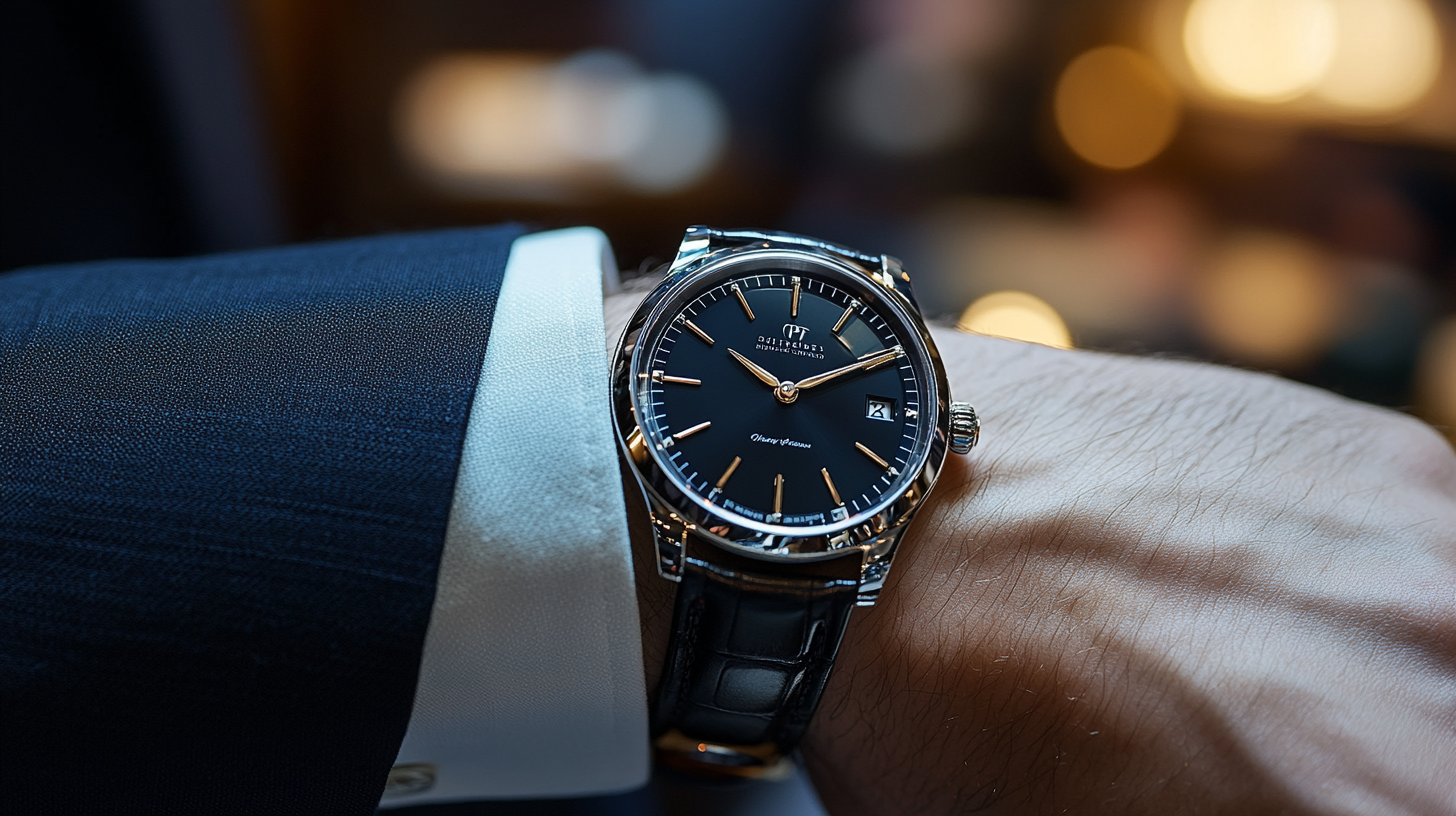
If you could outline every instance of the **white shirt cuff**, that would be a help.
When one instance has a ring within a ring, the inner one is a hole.
[[[513,243],[468,424],[412,714],[396,764],[420,766],[422,791],[385,796],[382,807],[485,798],[564,797],[616,792],[646,784],[649,767],[647,717],[638,616],[620,475],[609,412],[602,300],[602,287],[616,285],[616,269],[606,237],[595,228],[578,228],[527,235]]]

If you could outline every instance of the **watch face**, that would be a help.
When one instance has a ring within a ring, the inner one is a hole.
[[[856,525],[898,497],[923,463],[934,424],[935,388],[922,342],[902,310],[889,304],[876,286],[807,262],[794,269],[781,261],[773,266],[737,265],[705,277],[666,302],[650,336],[644,335],[635,368],[639,381],[635,407],[645,438],[670,480],[698,504],[751,529],[793,536],[819,534]]]

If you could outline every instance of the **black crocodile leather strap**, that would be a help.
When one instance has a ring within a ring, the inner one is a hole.
[[[768,564],[741,559],[732,569],[691,557],[687,558],[675,605],[673,631],[654,711],[653,731],[661,750],[665,734],[705,751],[708,745],[741,749],[696,758],[721,764],[741,764],[755,754],[768,764],[791,751],[802,737],[820,699],[858,592],[857,580],[820,575],[780,574]],[[760,573],[740,568],[744,562],[766,568]]]

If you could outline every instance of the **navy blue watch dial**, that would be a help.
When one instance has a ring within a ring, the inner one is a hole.
[[[638,370],[645,383],[638,404],[639,419],[662,464],[687,491],[715,508],[758,524],[794,528],[831,527],[884,506],[916,469],[932,425],[928,371],[909,328],[890,309],[827,275],[771,268],[727,277],[694,294],[672,314]]]

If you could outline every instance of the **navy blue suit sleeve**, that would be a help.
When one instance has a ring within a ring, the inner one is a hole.
[[[0,276],[0,745],[0,801],[14,813],[372,813],[407,725],[465,427],[511,242],[520,230],[502,227],[367,239],[176,261],[124,261],[21,271]]]

